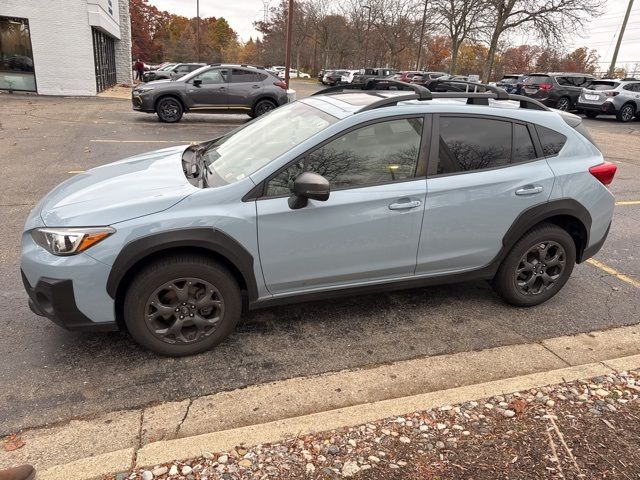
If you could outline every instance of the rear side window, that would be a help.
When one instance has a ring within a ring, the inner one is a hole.
[[[249,71],[241,69],[232,69],[232,83],[247,83],[256,82],[257,78],[254,72]]]
[[[480,118],[448,117],[440,117],[439,160],[437,170],[438,175],[498,167],[509,164],[512,145],[512,122]]]
[[[632,83],[630,84],[624,85],[623,88],[624,89],[629,91],[640,92],[640,83]]]
[[[542,146],[544,156],[555,156],[562,150],[567,138],[563,134],[542,126],[536,125],[536,129]]]

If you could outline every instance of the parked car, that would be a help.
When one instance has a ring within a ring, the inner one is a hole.
[[[173,80],[178,79],[200,68],[206,64],[203,63],[177,63],[170,68],[165,70],[158,70],[154,72],[154,80],[165,79],[171,79]]]
[[[385,68],[366,68],[361,70],[354,75],[354,83],[363,83],[367,80],[371,78],[389,78],[393,76],[397,71],[391,69]]]
[[[289,74],[290,78],[297,78],[308,79],[312,77],[309,74],[299,71],[295,69],[290,69],[290,73]],[[278,77],[282,79],[286,78],[285,77],[286,67],[285,69],[278,71]]]
[[[345,70],[330,70],[325,73],[322,82],[323,84],[331,86],[337,85],[341,80],[343,75],[344,75],[349,71]]]
[[[64,182],[43,198],[27,217],[22,238],[21,272],[32,310],[71,330],[101,331],[125,328],[140,345],[163,355],[189,355],[214,347],[232,332],[244,310],[348,294],[484,279],[510,304],[528,308],[549,300],[563,288],[575,265],[595,255],[606,239],[614,209],[614,197],[606,187],[613,179],[617,165],[606,162],[577,116],[548,109],[536,101],[508,102],[497,93],[475,94],[473,104],[414,86],[414,91],[360,91],[317,95],[286,105],[219,138],[192,145],[175,146],[95,168]],[[481,105],[478,94],[494,101]]]
[[[262,115],[288,102],[286,84],[272,74],[263,69],[243,65],[213,64],[201,68],[176,80],[158,80],[137,86],[132,91],[132,104],[134,110],[149,113],[156,113],[160,121],[172,123],[180,121],[184,113],[194,112],[201,113],[246,113],[253,117]]]
[[[576,105],[576,108],[590,118],[594,118],[601,114],[608,115],[615,115],[618,121],[627,122],[631,121],[635,117],[640,119],[640,80],[633,78],[628,78],[620,80],[595,80],[587,87],[583,89]]]
[[[318,81],[322,83],[322,80],[327,70],[323,69],[321,69],[318,73],[317,77]]]
[[[593,75],[576,73],[535,73],[529,75],[524,83],[522,94],[536,99],[545,105],[554,108],[565,111],[573,110],[583,88],[588,87],[594,79]]]
[[[463,83],[458,83],[454,81],[456,80],[465,82],[469,82],[469,77],[457,75],[456,76],[446,75],[436,77],[427,81],[420,79],[415,79],[423,86],[424,86],[433,92],[456,92],[460,93],[465,92],[474,92],[478,90],[477,88]]]
[[[353,83],[354,77],[357,72],[359,72],[359,70],[345,70],[343,75],[341,76],[340,83],[345,84],[349,84]]]
[[[143,73],[142,81],[147,82],[152,81],[157,79],[156,74],[160,71],[169,71],[177,64],[173,63],[169,63],[167,64],[162,66],[156,70],[148,71]],[[165,78],[167,77],[163,77],[161,78]]]
[[[520,94],[525,80],[527,76],[519,74],[508,74],[503,76],[501,80],[496,83],[496,86],[502,88],[506,91],[511,94]]]
[[[410,83],[424,86],[433,80],[438,79],[436,78],[445,77],[449,75],[447,73],[441,72],[421,72],[412,76]]]

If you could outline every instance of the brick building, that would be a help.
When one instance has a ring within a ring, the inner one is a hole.
[[[132,80],[131,55],[131,32],[128,0],[0,0],[0,90],[32,91],[47,95],[93,95],[117,83],[131,84]]]

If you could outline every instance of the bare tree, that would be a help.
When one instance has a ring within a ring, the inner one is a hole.
[[[450,40],[451,50],[451,59],[449,68],[449,72],[454,74],[456,70],[458,58],[458,54],[461,46],[466,40],[474,40],[482,26],[482,16],[485,11],[484,2],[480,0],[436,0],[434,7],[437,22],[446,32]]]
[[[534,32],[539,39],[548,43],[562,43],[568,33],[572,33],[584,26],[585,22],[594,16],[600,14],[605,0],[486,0],[484,4],[485,8],[489,8],[488,21],[485,28],[489,36],[488,42],[489,46],[488,57],[483,70],[483,80],[488,82],[491,75],[500,40],[504,33],[521,31],[526,28]]]
[[[396,66],[397,61],[399,54],[412,45],[412,41],[415,37],[419,26],[419,21],[421,10],[416,0],[376,0],[371,3],[373,19],[373,26],[383,41],[387,49],[387,62],[389,66]]]

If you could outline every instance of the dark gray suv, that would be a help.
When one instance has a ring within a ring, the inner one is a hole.
[[[132,104],[134,110],[157,114],[160,121],[172,123],[178,122],[186,112],[208,113],[246,113],[252,117],[257,117],[288,102],[287,87],[283,81],[263,69],[244,65],[213,64],[201,68],[176,80],[159,80],[136,86],[132,92]]]
[[[535,73],[528,76],[525,81],[522,91],[524,95],[535,99],[549,107],[565,111],[573,110],[583,89],[589,86],[594,79],[593,75],[576,73]]]

